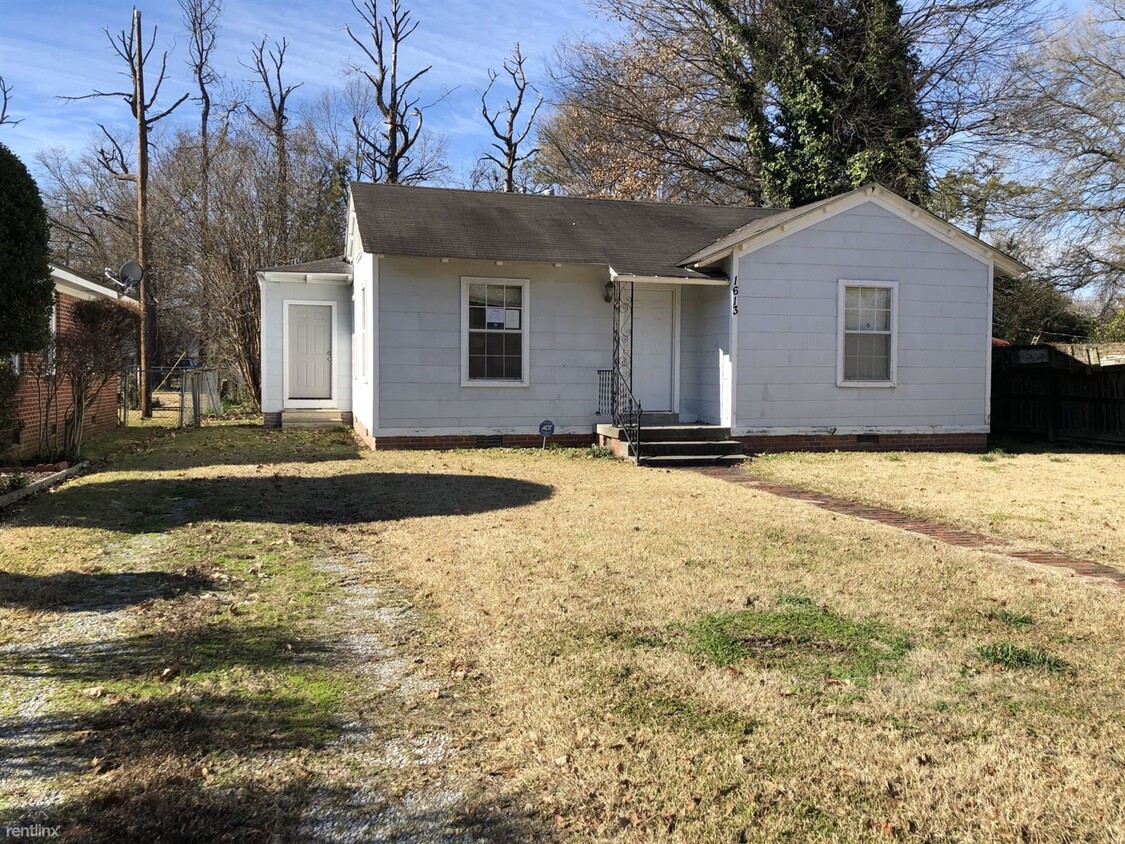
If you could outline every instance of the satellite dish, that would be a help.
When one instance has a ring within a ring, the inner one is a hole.
[[[142,280],[144,273],[143,267],[138,263],[134,261],[129,261],[122,266],[120,270],[119,277],[122,283],[127,287],[131,287],[136,285]]]

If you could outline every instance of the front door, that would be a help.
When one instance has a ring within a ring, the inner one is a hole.
[[[633,295],[632,388],[635,397],[645,412],[670,412],[674,410],[674,290],[670,288],[634,288]]]
[[[332,398],[332,307],[327,305],[290,304],[288,316],[288,368],[289,400],[326,400]]]

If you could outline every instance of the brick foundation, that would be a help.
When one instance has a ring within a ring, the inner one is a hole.
[[[265,412],[263,415],[263,424],[265,428],[281,428],[282,412]]]
[[[537,448],[542,446],[543,438],[538,435],[519,435],[509,434],[489,436],[485,435],[453,435],[386,437],[373,437],[363,424],[357,421],[353,425],[353,431],[360,442],[371,450],[439,450],[488,448],[494,447]],[[594,441],[594,434],[560,434],[547,437],[547,444],[563,447],[589,447]]]
[[[609,447],[612,451],[615,457],[625,457],[629,456],[629,447],[627,441],[622,438],[616,438],[598,434],[596,444],[601,447]]]
[[[792,451],[825,452],[832,451],[916,451],[951,452],[982,452],[986,450],[988,437],[987,433],[936,433],[932,434],[857,434],[761,435],[732,437],[742,443],[746,453],[772,453]]]

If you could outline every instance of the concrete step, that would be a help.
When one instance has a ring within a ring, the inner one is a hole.
[[[678,425],[660,425],[656,426],[642,425],[642,441],[722,441],[730,439],[730,427],[701,424]],[[597,424],[596,429],[597,434],[618,440],[625,439],[622,429],[611,424]]]
[[[725,441],[730,439],[730,428],[710,425],[663,425],[659,426],[642,426],[642,442],[693,441]]]
[[[282,419],[281,423],[283,428],[298,429],[329,429],[339,427],[343,424],[340,411],[336,409],[288,409],[282,412]]]
[[[743,447],[740,442],[733,440],[646,440],[642,438],[642,452],[644,456],[685,455],[742,455]]]
[[[677,468],[695,466],[731,466],[738,465],[746,459],[743,454],[692,454],[680,455],[666,455],[642,456],[640,465],[646,467]]]

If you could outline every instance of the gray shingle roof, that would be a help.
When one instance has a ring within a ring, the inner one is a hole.
[[[344,255],[297,264],[282,265],[263,269],[258,271],[265,273],[282,273],[287,272],[305,274],[330,273],[341,274],[349,274],[353,271],[351,264],[345,261]]]
[[[695,206],[538,195],[353,183],[351,189],[363,250],[383,254],[492,260],[608,264],[619,274],[645,276],[702,277],[700,273],[678,266],[687,257],[744,224],[775,214],[778,210],[743,207]]]

